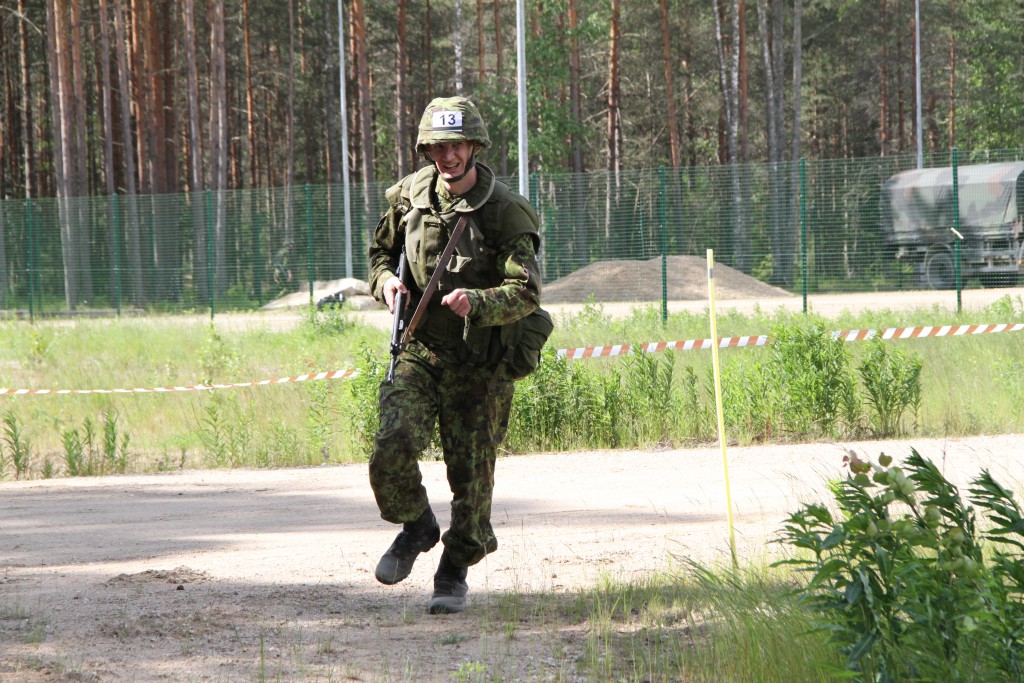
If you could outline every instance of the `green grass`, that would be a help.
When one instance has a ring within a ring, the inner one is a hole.
[[[795,585],[784,572],[751,567],[740,571],[689,565],[677,574],[660,576],[627,584],[611,583],[580,593],[576,608],[588,627],[588,643],[580,664],[588,679],[615,681],[721,681],[761,683],[829,680],[841,661],[823,633],[815,630],[807,612],[796,602]]]
[[[296,329],[282,332],[259,328],[236,332],[218,324],[162,318],[67,322],[0,322],[0,387],[40,389],[146,388],[249,381],[355,367],[362,373],[354,379],[293,383],[227,390],[166,393],[8,396],[0,413],[0,477],[15,478],[150,471],[188,467],[280,467],[365,460],[376,417],[376,391],[387,356],[387,332],[353,323],[344,312],[310,314]],[[880,436],[879,425],[889,425],[897,434],[926,437],[1017,431],[1024,414],[1024,333],[1002,334],[886,342],[888,352],[921,357],[920,403],[897,419],[874,420],[864,400],[848,415],[786,415],[780,411],[793,397],[771,403],[767,389],[778,385],[772,347],[725,350],[721,353],[729,439],[740,443]],[[556,361],[550,352],[538,372],[520,383],[506,445],[509,452],[604,447],[686,446],[716,440],[710,352],[692,351],[569,362]],[[722,314],[717,322],[719,336],[767,334],[814,324],[823,330],[991,322],[1020,322],[1024,317],[1022,301],[1006,298],[988,309],[959,316],[938,308],[902,312],[886,311],[821,319],[782,311]],[[617,343],[639,343],[708,337],[706,315],[673,313],[663,325],[657,306],[639,307],[627,318],[613,320],[593,303],[576,316],[559,318],[548,349]],[[827,353],[849,354],[844,363],[863,393],[856,371],[870,345],[853,341]]]

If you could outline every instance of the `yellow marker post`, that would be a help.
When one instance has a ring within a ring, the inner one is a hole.
[[[722,390],[715,308],[714,285],[714,268],[713,249],[707,249],[710,332],[712,343],[712,356],[718,431],[724,471],[724,477],[731,556],[734,569],[738,568],[738,560],[737,556],[728,464],[726,450],[726,438],[724,426],[724,415],[722,397]]]

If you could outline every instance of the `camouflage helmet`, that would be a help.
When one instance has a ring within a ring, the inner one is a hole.
[[[420,120],[416,145],[417,152],[426,156],[426,147],[432,144],[446,142],[469,141],[478,143],[485,148],[489,148],[491,144],[486,127],[475,105],[465,97],[434,98],[427,106]]]

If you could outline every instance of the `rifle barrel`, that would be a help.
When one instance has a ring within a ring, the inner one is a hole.
[[[393,383],[395,369],[398,357],[403,349],[403,340],[405,325],[405,311],[407,294],[399,289],[395,296],[393,310],[393,320],[390,347],[390,361],[386,379],[388,384]],[[404,246],[399,260],[397,277],[405,284],[407,272],[406,252]]]

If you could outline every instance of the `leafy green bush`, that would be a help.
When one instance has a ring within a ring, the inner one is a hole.
[[[555,450],[582,447],[592,436],[607,441],[616,435],[621,421],[616,413],[618,406],[612,407],[611,413],[606,399],[618,384],[618,373],[613,373],[604,381],[595,373],[587,371],[582,365],[557,357],[554,349],[546,348],[536,371],[517,383],[506,443],[510,449],[529,448]]]
[[[859,681],[1020,681],[1024,675],[1024,610],[1021,603],[1024,587],[1023,551],[1024,519],[1010,492],[996,483],[986,471],[970,487],[973,503],[987,513],[988,532],[979,533],[973,508],[964,504],[956,487],[946,480],[935,465],[914,451],[901,469],[883,454],[875,465],[849,456],[850,475],[833,486],[839,514],[820,504],[806,505],[787,519],[780,540],[798,550],[797,556],[779,563],[793,565],[810,575],[801,597],[819,615],[819,624],[844,651],[848,671]],[[991,559],[986,559],[984,540],[1013,548],[1013,552],[996,549]]]
[[[780,325],[773,330],[770,351],[772,364],[783,400],[782,412],[784,429],[795,435],[836,437],[854,430],[859,420],[859,400],[856,388],[856,379],[850,368],[850,355],[844,341],[832,337],[827,329],[818,321],[811,321],[805,324]]]

